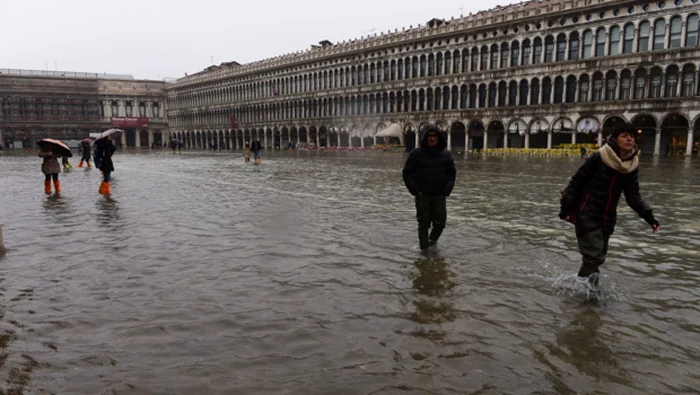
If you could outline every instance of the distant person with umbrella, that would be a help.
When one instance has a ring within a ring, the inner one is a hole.
[[[118,129],[110,129],[110,130],[103,132],[101,136],[97,138],[94,145],[96,150],[95,156],[100,158],[99,168],[103,174],[103,180],[99,188],[98,193],[105,195],[110,195],[111,191],[110,184],[111,174],[114,170],[112,159],[113,154],[116,150],[116,147],[114,143],[111,139],[111,135],[122,131]]]
[[[41,148],[37,155],[43,159],[42,170],[45,176],[44,190],[47,195],[51,194],[51,182],[52,179],[56,195],[61,193],[61,187],[58,174],[62,171],[57,159],[63,157],[71,157],[72,155],[70,148],[60,141],[52,139],[43,139],[36,143]]]
[[[78,168],[82,168],[84,160],[87,164],[87,168],[91,168],[90,160],[91,152],[90,139],[85,139],[80,143],[79,148],[79,153],[82,153],[82,157],[78,165]]]

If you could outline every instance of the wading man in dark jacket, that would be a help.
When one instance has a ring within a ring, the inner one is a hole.
[[[659,222],[655,219],[652,209],[643,199],[639,191],[638,170],[639,159],[634,139],[635,131],[632,126],[627,125],[615,130],[605,144],[583,164],[572,178],[561,198],[561,209],[559,217],[575,224],[579,248],[583,262],[578,273],[578,277],[588,277],[591,284],[598,285],[599,266],[605,262],[608,246],[608,242],[616,223],[616,211],[621,194],[624,193],[628,205],[650,224],[655,234],[660,228]]]
[[[445,227],[447,218],[446,205],[446,197],[450,195],[454,186],[456,175],[455,163],[450,152],[446,150],[447,142],[436,125],[426,125],[422,132],[423,136],[420,146],[410,153],[403,169],[403,180],[410,193],[414,196],[417,214],[419,243],[422,251],[432,245],[436,244]],[[429,232],[432,223],[432,230]]]

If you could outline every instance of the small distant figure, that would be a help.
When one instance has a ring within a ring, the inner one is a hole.
[[[81,142],[79,146],[79,153],[82,154],[81,159],[78,164],[78,168],[82,168],[83,166],[83,162],[86,162],[88,168],[91,168],[90,160],[91,152],[91,146],[89,140],[86,139]]]
[[[583,158],[587,156],[587,151],[586,147],[582,146],[580,149],[580,156]]]
[[[61,170],[58,160],[60,156],[50,151],[40,149],[37,156],[43,158],[42,171],[45,175],[44,190],[47,195],[50,195],[52,191],[51,184],[52,179],[56,194],[60,194],[61,190],[60,182],[58,177]]]
[[[450,152],[446,148],[448,143],[436,125],[426,125],[422,131],[423,137],[419,148],[413,150],[407,159],[402,173],[404,182],[408,190],[415,198],[415,205],[417,213],[419,243],[420,249],[424,250],[436,244],[446,225],[447,216],[446,205],[446,197],[450,196],[456,180],[456,169],[454,160]]]
[[[72,169],[72,166],[69,161],[68,156],[63,156],[62,159],[62,163],[64,171],[70,169]]]
[[[172,153],[175,154],[176,154],[176,151],[179,145],[177,140],[172,140],[171,143]]]
[[[251,150],[253,154],[255,163],[261,163],[261,155],[262,145],[260,141],[256,138],[252,143],[251,146]]]
[[[628,205],[651,226],[653,233],[659,232],[660,225],[653,214],[653,210],[642,197],[639,191],[639,159],[635,142],[635,128],[629,124],[615,130],[604,145],[595,153],[588,158],[571,179],[561,198],[561,208],[559,217],[575,224],[576,235],[578,242],[579,251],[582,256],[582,263],[578,272],[578,277],[587,278],[592,286],[598,286],[599,267],[605,262],[609,239],[615,228],[619,200],[623,192]]]
[[[244,147],[244,156],[245,160],[244,161],[245,163],[249,163],[250,162],[251,150],[250,143],[246,141]]]

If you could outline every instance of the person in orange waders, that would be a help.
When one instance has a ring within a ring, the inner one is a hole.
[[[103,180],[98,191],[100,194],[107,195],[111,194],[110,182],[111,174],[114,170],[112,159],[112,157],[116,149],[115,145],[111,139],[111,135],[106,137],[102,138],[95,141],[96,152],[101,158],[99,169],[103,172]]]
[[[58,162],[59,155],[41,148],[37,155],[42,158],[43,158],[42,171],[45,175],[44,190],[47,195],[50,195],[52,191],[51,182],[53,180],[54,187],[56,194],[60,194],[61,190],[60,182],[57,174],[61,172],[61,168]]]
[[[84,167],[83,166],[83,162],[85,161],[87,165],[88,168],[91,168],[90,160],[91,154],[91,148],[90,144],[89,139],[86,139],[81,142],[79,146],[79,153],[83,153],[80,161],[77,167],[80,168]]]

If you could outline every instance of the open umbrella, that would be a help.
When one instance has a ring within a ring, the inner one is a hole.
[[[123,132],[123,130],[114,128],[105,131],[100,134],[100,136],[95,140],[99,140],[106,137],[111,135],[117,133]]]
[[[87,139],[82,140],[82,142],[90,143],[91,141],[91,139],[89,138],[85,138]]]
[[[60,141],[48,138],[46,138],[37,142],[37,145],[44,150],[49,151],[62,157],[64,156],[71,157],[73,156],[71,150],[67,145]]]

